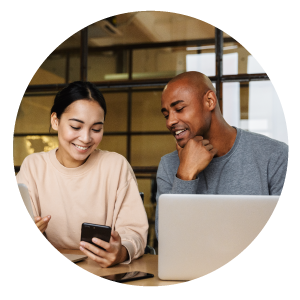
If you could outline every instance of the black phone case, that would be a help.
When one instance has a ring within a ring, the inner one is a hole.
[[[138,280],[149,278],[153,278],[154,276],[153,274],[137,271],[133,272],[131,272],[115,274],[104,276],[101,277],[103,278],[112,281],[116,282],[121,283]],[[125,278],[123,277],[127,276],[132,273],[133,276],[129,278]],[[134,274],[136,273],[141,273],[139,274]]]
[[[81,241],[84,241],[94,245],[99,248],[106,250],[101,247],[97,245],[92,242],[92,238],[96,237],[97,238],[102,240],[106,242],[109,242],[111,234],[111,227],[103,225],[94,224],[90,223],[84,223],[82,224],[81,235]]]

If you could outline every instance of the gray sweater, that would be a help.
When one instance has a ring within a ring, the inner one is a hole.
[[[159,204],[158,199],[161,194],[211,194],[234,195],[280,195],[283,187],[287,168],[288,154],[288,146],[284,143],[259,134],[248,132],[237,128],[237,134],[235,142],[232,148],[226,155],[214,158],[204,170],[200,172],[195,180],[187,181],[182,180],[176,177],[177,170],[180,162],[177,152],[175,151],[162,157],[158,168],[157,177],[157,202],[155,228],[158,237],[158,208]]]

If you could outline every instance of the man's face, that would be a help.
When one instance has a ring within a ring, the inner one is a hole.
[[[168,85],[162,95],[161,110],[166,119],[166,126],[173,134],[179,146],[183,148],[189,140],[197,136],[204,136],[210,128],[210,113],[205,110],[205,106],[203,100],[205,93],[198,90],[194,87],[186,80],[178,80]]]

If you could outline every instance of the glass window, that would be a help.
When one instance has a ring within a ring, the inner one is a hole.
[[[127,71],[128,67],[127,51],[107,51],[105,52],[100,52],[97,54],[89,54],[88,59],[88,81],[92,81],[117,80],[128,79],[128,75]]]
[[[176,148],[174,137],[170,133],[165,135],[152,135],[132,136],[131,161],[131,166],[158,166],[159,163],[162,156],[168,153],[173,152]]]
[[[19,108],[17,115],[15,126],[15,133],[28,133],[32,134],[37,133],[48,133],[50,125],[50,114],[51,108],[53,104],[54,98],[56,96],[25,96],[22,101]]]
[[[284,142],[290,146],[296,146],[300,145],[300,137],[299,133],[300,123],[300,86],[298,80],[292,81],[283,80],[277,81],[254,81],[249,83],[249,108],[248,129],[251,131],[263,134],[280,141]]]
[[[240,120],[241,116],[240,109],[240,83],[238,82],[223,82],[223,88],[222,92],[223,102],[223,116],[225,120],[229,125],[237,127],[240,127]]]
[[[29,85],[50,84],[56,84],[65,83],[66,69],[66,59],[64,55],[50,55],[41,65],[40,67],[34,75]]]
[[[211,48],[205,51],[201,51],[201,53],[187,55],[186,60],[186,71],[197,71],[202,73],[208,76],[216,76],[216,59],[215,48],[214,44]],[[236,74],[238,73],[238,53],[223,53],[223,75]]]
[[[45,151],[46,152],[58,147],[58,141],[57,136],[53,136],[31,135],[27,135],[29,136],[19,137],[14,137],[14,142],[13,140],[14,148],[13,146],[14,156],[14,165],[16,166],[20,166],[25,158],[25,157],[33,153]]]
[[[144,49],[134,50],[133,53],[133,79],[158,78],[173,77],[180,73],[184,72],[186,69],[186,55],[191,52],[184,48],[180,47],[173,48]]]
[[[284,115],[280,101],[271,82],[267,80],[268,81],[255,81],[247,83],[238,83],[234,82],[230,83],[223,83],[223,114],[225,119],[230,125],[254,132],[259,133],[284,142],[288,144],[287,130]]]
[[[125,136],[114,136],[104,135],[102,140],[99,146],[97,147],[100,149],[114,152],[118,153],[126,157],[126,147],[127,137]]]
[[[77,81],[80,80],[80,55],[78,54],[71,54],[70,57],[69,75],[69,82]]]
[[[258,73],[300,73],[300,55],[249,55],[248,58],[248,70],[247,70],[249,74]]]
[[[131,122],[132,131],[168,131],[165,124],[165,120],[161,112],[161,91],[151,91],[149,92],[136,92],[132,93],[132,124]]]
[[[123,132],[127,131],[127,106],[128,100],[127,102],[128,97],[127,93],[107,93],[103,92],[103,95],[106,101],[107,109],[107,113],[104,126],[104,132]]]

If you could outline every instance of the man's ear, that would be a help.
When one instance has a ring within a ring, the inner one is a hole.
[[[206,94],[206,103],[207,107],[210,111],[214,110],[218,103],[218,101],[215,93],[211,90],[209,90]]]
[[[54,111],[51,115],[51,125],[52,129],[57,131],[58,130],[59,120],[57,117],[56,111],[55,113]]]

